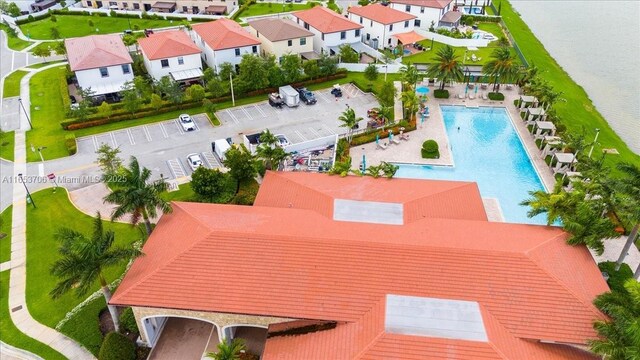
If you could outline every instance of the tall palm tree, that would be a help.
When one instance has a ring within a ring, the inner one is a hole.
[[[430,64],[427,70],[427,75],[432,78],[437,78],[441,80],[440,86],[440,90],[443,90],[446,83],[450,81],[461,81],[464,77],[464,73],[462,64],[459,57],[455,55],[455,50],[449,45],[439,49],[436,54],[434,63]]]
[[[610,320],[599,320],[594,322],[594,327],[601,339],[588,341],[592,352],[602,355],[603,359],[612,360],[621,360],[636,359],[640,358],[640,283],[632,279],[628,279],[624,284],[624,289],[611,291],[600,295],[594,300],[594,305],[604,313],[609,316]]]
[[[407,65],[401,67],[400,71],[402,81],[406,83],[411,85],[414,89],[416,85],[420,78],[420,74],[416,66],[411,64],[412,63],[408,63]]]
[[[380,168],[383,174],[386,178],[391,179],[396,173],[399,168],[399,166],[383,161],[380,164]]]
[[[128,261],[133,258],[143,254],[136,248],[113,247],[115,236],[113,231],[104,231],[99,211],[93,221],[93,232],[89,238],[81,233],[69,228],[61,228],[55,234],[55,238],[62,243],[59,249],[61,258],[54,263],[50,273],[62,279],[49,294],[55,299],[75,288],[78,296],[85,295],[98,280],[116,330],[119,331],[119,320],[117,310],[114,306],[110,305],[111,293],[103,273],[105,269]]]
[[[282,161],[286,159],[288,155],[286,151],[278,145],[279,143],[279,139],[267,129],[260,135],[260,144],[256,150],[256,156],[264,162],[265,167],[267,170],[278,169]]]
[[[147,233],[150,235],[152,230],[150,221],[150,217],[157,217],[157,208],[164,213],[171,213],[171,207],[169,203],[161,198],[160,194],[168,189],[168,184],[162,179],[150,182],[151,172],[147,167],[141,169],[137,159],[132,156],[128,167],[122,168],[120,175],[123,181],[114,184],[115,188],[111,193],[104,197],[105,202],[118,205],[111,214],[111,219],[115,220],[120,218],[126,214],[131,214],[131,224],[135,225],[139,223],[141,217],[144,221]]]
[[[338,120],[342,122],[341,127],[347,127],[347,133],[346,138],[350,145],[352,138],[354,129],[357,125],[363,118],[356,115],[354,109],[349,107],[339,116]]]
[[[240,359],[241,351],[246,350],[245,340],[240,338],[235,338],[230,343],[225,339],[217,345],[218,351],[216,352],[211,352],[207,353],[207,357],[213,358],[215,360],[236,360]]]
[[[339,175],[342,177],[348,176],[350,172],[351,173],[355,171],[353,170],[352,169],[352,159],[349,155],[344,161],[336,161],[333,166],[329,171],[330,176],[331,175]]]
[[[507,47],[499,47],[494,50],[491,55],[491,60],[486,63],[483,67],[483,73],[491,79],[493,80],[494,84],[493,91],[495,92],[499,90],[499,86],[501,82],[516,81],[519,73],[519,66],[516,62],[516,55]]]
[[[629,235],[621,253],[616,263],[616,270],[618,270],[623,262],[629,249],[633,244],[638,236],[640,228],[640,167],[630,163],[618,163],[617,168],[625,175],[621,179],[615,180],[613,186],[620,198],[619,205],[619,215],[623,217],[629,223],[634,225]],[[640,275],[640,264],[633,275],[636,280]]]
[[[411,120],[415,120],[416,114],[419,109],[420,104],[420,100],[416,93],[412,90],[401,92],[401,99],[404,111],[404,117]]]
[[[541,214],[546,214],[547,225],[551,225],[557,222],[563,216],[567,213],[572,211],[576,206],[576,202],[581,200],[577,197],[571,196],[570,193],[563,191],[560,181],[556,186],[553,192],[549,193],[543,190],[533,191],[529,192],[530,198],[523,201],[519,204],[521,205],[530,207],[527,216],[531,218]]]

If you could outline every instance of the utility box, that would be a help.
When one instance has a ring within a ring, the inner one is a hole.
[[[284,102],[288,107],[297,107],[299,104],[300,100],[298,92],[291,86],[287,85],[288,86],[283,86],[279,88],[279,92],[280,96]]]

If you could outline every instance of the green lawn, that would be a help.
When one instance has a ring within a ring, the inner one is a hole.
[[[190,183],[186,183],[179,186],[179,190],[171,192],[163,193],[161,196],[164,200],[169,201],[195,201],[195,194],[192,189]]]
[[[0,157],[6,160],[13,161],[14,159],[15,138],[15,134],[14,130],[9,132],[3,132],[0,138]]]
[[[20,39],[16,36],[9,36],[9,30],[7,25],[3,23],[0,23],[0,30],[4,30],[6,35],[7,33],[8,43],[8,47],[13,50],[18,51],[22,50],[26,48],[32,44],[33,43],[28,41]]]
[[[60,328],[60,332],[76,340],[97,357],[103,340],[103,336],[100,330],[99,317],[100,312],[107,307],[104,297],[100,296],[88,304],[79,311]]]
[[[540,69],[541,76],[549,81],[555,90],[563,92],[562,96],[566,101],[557,103],[554,108],[568,130],[574,133],[582,133],[582,128],[586,130],[586,140],[591,141],[595,136],[595,129],[599,127],[600,133],[595,155],[605,148],[616,148],[620,155],[608,155],[606,161],[610,165],[622,161],[640,164],[640,156],[633,153],[611,128],[604,118],[595,108],[584,89],[573,81],[570,77],[551,56],[545,49],[542,43],[536,38],[528,27],[507,1],[502,1],[501,14],[509,30],[529,63],[534,64]]]
[[[28,351],[48,360],[66,360],[64,356],[43,343],[31,338],[19,331],[11,320],[9,310],[8,299],[9,279],[10,271],[5,271],[0,273],[0,340],[5,343]]]
[[[0,263],[5,262],[10,260],[11,256],[11,241],[12,219],[12,206],[8,206],[0,215],[1,222],[0,227],[0,233],[6,235],[0,239]]]
[[[296,4],[290,3],[283,6],[282,3],[257,3],[249,6],[247,9],[242,11],[238,16],[238,18],[249,17],[253,16],[273,14],[277,13],[303,10],[311,8],[311,4]]]
[[[130,19],[118,17],[104,17],[77,15],[56,15],[57,22],[52,22],[50,18],[46,18],[22,25],[20,27],[24,34],[33,39],[52,40],[51,31],[51,27],[57,27],[62,38],[79,37],[94,34],[100,34],[119,33],[129,29],[129,19],[132,27],[138,26],[139,29],[169,27],[177,24],[169,20],[138,19],[132,18]],[[89,26],[89,21],[93,21],[93,26]]]
[[[54,64],[59,63],[65,62],[67,60],[57,60],[55,61],[51,61],[34,64],[28,66],[28,68],[35,69],[37,69]]]
[[[70,202],[66,191],[59,187],[56,193],[51,189],[47,189],[36,192],[33,196],[37,209],[29,206],[27,210],[27,272],[26,299],[31,314],[35,319],[48,326],[53,327],[71,310],[89,295],[79,298],[74,292],[68,293],[56,300],[51,299],[49,294],[59,279],[50,274],[50,269],[52,265],[59,257],[57,250],[59,244],[54,238],[55,231],[62,226],[67,226],[83,233],[89,234],[92,229],[93,218],[77,210]],[[115,245],[120,246],[131,244],[141,238],[141,232],[128,224],[105,222],[105,230],[111,229],[115,231],[116,240]],[[105,270],[105,277],[111,282],[123,273],[125,264]],[[96,284],[92,287],[92,291],[98,290],[100,285]],[[81,324],[85,320],[78,320]]]
[[[475,51],[470,51],[465,47],[454,47],[456,55],[462,59],[466,53],[467,60],[463,63],[466,65],[483,65],[490,60],[490,57],[493,51],[498,48],[498,45],[494,46],[479,48]],[[446,46],[445,44],[433,41],[433,49],[412,55],[403,57],[402,61],[406,64],[410,62],[416,64],[424,64],[433,62],[437,52],[441,48]],[[431,47],[431,40],[424,40],[419,42],[426,47]],[[472,54],[474,54],[481,60],[473,62],[471,59]],[[515,50],[511,50],[515,55]],[[519,62],[519,58],[515,59]]]
[[[16,70],[7,76],[4,81],[3,90],[3,98],[18,96],[20,95],[20,82],[23,77],[29,72],[21,70]]]
[[[51,50],[52,55],[55,55],[55,51],[51,48],[55,45],[55,42],[41,42],[41,43],[35,46],[28,51],[33,52],[35,52],[36,49],[43,48],[50,48]]]
[[[478,23],[478,29],[481,30],[491,33],[497,37],[499,38],[505,36],[503,31],[501,27],[498,23],[486,22],[480,22],[482,23]]]

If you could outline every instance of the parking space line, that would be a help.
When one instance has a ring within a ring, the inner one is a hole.
[[[143,130],[147,139],[148,142],[151,142],[152,140],[152,138],[148,129],[147,125],[144,125],[143,128]]]
[[[209,168],[217,168],[221,167],[220,163],[219,162],[215,156],[210,152],[203,152],[202,154],[205,161],[208,165]]]
[[[96,136],[93,136],[91,137],[94,145],[95,151],[97,151],[99,147],[98,144]]]
[[[135,145],[135,140],[132,134],[131,129],[126,129],[127,135],[128,133],[129,140],[131,145]]]
[[[328,103],[331,103],[331,101],[326,94],[322,92],[318,92],[318,95],[319,93],[321,99]]]
[[[160,128],[162,133],[164,137],[164,138],[168,138],[168,134],[165,127],[164,127],[163,123],[159,123]]]
[[[194,127],[195,127],[194,131],[199,131],[200,129],[196,121],[194,119],[193,121]]]
[[[115,138],[114,132],[111,132],[109,133],[112,141],[113,147],[116,148],[118,147],[118,144]]]
[[[249,119],[249,120],[253,120],[253,118],[248,112],[245,107],[242,107],[241,110],[246,114]]]
[[[309,130],[314,136],[318,138],[322,137],[319,132],[314,129],[310,127]]]
[[[229,109],[225,110],[227,113],[232,119],[236,124],[239,124],[239,122],[237,118],[233,115]]]
[[[267,117],[267,116],[258,105],[254,105],[254,107],[263,117]]]
[[[180,125],[179,120],[174,120],[174,122],[176,125],[178,129],[180,134],[184,134],[184,130],[182,128],[181,123]]]
[[[178,159],[170,159],[172,160],[167,160],[168,165],[170,169],[170,170],[176,179],[180,177],[182,177],[186,176],[184,169]]]
[[[336,132],[334,131],[325,124],[323,123],[322,125],[324,129],[325,129],[332,134],[336,134]]]
[[[293,131],[304,141],[305,141],[309,140],[304,136],[303,137],[302,133],[298,130]]]

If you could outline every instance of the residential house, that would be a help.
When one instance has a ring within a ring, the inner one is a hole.
[[[165,13],[171,13],[175,12],[187,14],[199,14],[222,15],[231,13],[238,5],[237,0],[217,0],[213,1],[205,0],[182,0],[166,1],[144,0],[117,0],[113,1],[99,0],[81,0],[82,7],[91,8],[97,8],[138,11]]]
[[[585,351],[587,340],[598,337],[592,326],[593,320],[607,318],[592,304],[593,298],[609,289],[586,246],[567,245],[568,234],[558,227],[489,222],[477,184],[466,182],[404,179],[379,179],[350,176],[344,178],[304,172],[267,172],[253,206],[174,202],[172,213],[163,215],[142,250],[145,255],[136,259],[110,301],[112,305],[132,307],[143,341],[151,347],[158,358],[180,353],[180,359],[197,359],[224,339],[246,338],[249,351],[264,359],[460,359],[545,359],[550,360],[599,359]],[[174,334],[185,334],[189,328],[189,342],[181,342]]]
[[[272,18],[266,18],[252,21],[250,20],[248,30],[261,41],[262,54],[270,54],[275,55],[278,60],[284,55],[291,54],[297,54],[307,58],[315,58],[315,54],[313,50],[313,33],[288,19]]]
[[[434,28],[438,27],[439,22],[445,14],[447,12],[451,10],[454,5],[452,0],[390,0],[390,7],[393,9],[405,12],[416,16],[415,27],[425,29],[429,29],[433,23]]]
[[[133,80],[134,76],[132,68],[133,61],[127,49],[119,35],[115,34],[107,34],[65,39],[65,43],[70,68],[75,74],[79,86],[85,90],[90,88],[95,95],[109,94],[121,91],[126,82]]]
[[[413,32],[415,23],[417,16],[407,13],[377,3],[361,7],[353,7],[349,8],[348,13],[349,19],[364,26],[363,31],[363,42],[369,45],[375,49],[379,47],[386,48],[395,46],[398,43],[392,35]]]
[[[220,65],[227,62],[237,66],[241,61],[243,55],[248,54],[253,54],[258,55],[260,52],[260,40],[252,35],[236,22],[225,18],[214,21],[192,25],[191,38],[202,51],[202,56],[207,65],[217,72]]]
[[[356,51],[360,52],[361,37],[361,33],[363,26],[350,20],[331,10],[322,6],[316,6],[310,9],[296,12],[292,14],[297,24],[310,31],[314,34],[313,47],[315,52],[319,54],[322,53],[337,54],[341,45],[348,44],[352,46]]]
[[[199,47],[195,45],[187,33],[181,30],[171,30],[167,31],[156,32],[147,37],[138,40],[139,46],[142,53],[145,66],[150,76],[156,80],[169,75],[174,81],[183,82],[190,82],[199,80],[203,74],[202,69],[201,52]]]

